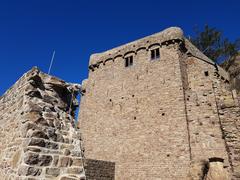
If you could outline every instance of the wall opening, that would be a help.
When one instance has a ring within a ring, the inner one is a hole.
[[[133,65],[133,56],[128,56],[130,57],[126,57],[125,60],[125,67],[129,67]]]
[[[205,76],[209,76],[209,72],[207,71],[204,72]]]
[[[160,49],[159,48],[151,50],[151,60],[155,60],[160,58]]]

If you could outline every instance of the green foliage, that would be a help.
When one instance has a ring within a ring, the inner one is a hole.
[[[237,40],[233,42],[229,41],[228,39],[223,37],[222,32],[216,29],[217,28],[210,27],[206,24],[203,30],[204,31],[199,31],[199,29],[195,29],[196,36],[192,39],[191,40],[193,44],[197,47],[206,55],[211,59],[216,62],[221,62],[225,60],[231,61],[231,59],[234,59],[239,52],[240,46],[240,39]]]

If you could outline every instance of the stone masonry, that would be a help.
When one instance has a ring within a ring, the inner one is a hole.
[[[228,179],[240,179],[240,110],[238,97],[235,91],[230,89],[228,73],[218,66],[195,47],[183,36],[183,30],[174,27],[102,53],[94,54],[90,57],[89,68],[89,77],[82,84],[82,94],[78,127],[82,130],[83,135],[86,158],[115,162],[115,180],[143,180],[147,179],[152,180],[161,179],[166,180],[174,179],[181,180],[192,179],[196,180],[205,179],[223,180]]]
[[[34,68],[22,76],[0,99],[0,179],[7,180],[43,180],[47,179],[66,180],[86,179],[91,180],[210,180],[235,180],[240,179],[240,97],[229,83],[229,74],[203,54],[184,37],[183,32],[180,28],[174,27],[102,53],[94,54],[90,57],[88,79],[84,80],[81,85],[77,84],[67,83],[55,77],[42,73],[39,69]],[[80,110],[77,125],[76,123],[75,112],[79,104],[76,97],[81,94]]]
[[[75,111],[78,106],[78,102],[76,98],[81,89],[81,85],[75,84],[67,83],[59,79],[40,72],[38,68],[33,68],[19,79],[0,99],[0,120],[1,124],[0,129],[0,179],[7,180],[43,180],[47,179],[66,180],[84,179],[93,180],[110,180],[114,179],[115,163],[88,159],[84,159],[84,150],[80,131],[75,124]]]
[[[27,73],[10,89],[0,98],[0,119],[1,123],[0,130],[0,175],[1,179],[27,179],[31,180],[38,179],[59,179],[64,180],[85,179],[85,174],[83,166],[83,155],[81,147],[81,136],[79,130],[75,128],[74,121],[74,111],[77,106],[76,96],[79,90],[80,86],[75,84],[68,84],[63,81],[40,72],[36,67]]]

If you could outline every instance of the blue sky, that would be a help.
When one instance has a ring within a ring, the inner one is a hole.
[[[225,36],[233,40],[240,37],[239,11],[240,5],[240,0],[181,0],[150,0],[146,1],[134,0],[123,0],[119,1],[111,0],[23,0],[0,0],[0,96],[24,73],[34,66],[38,66],[43,71],[47,72],[50,62],[53,50],[56,50],[55,59],[52,70],[52,74],[67,81],[80,83],[83,79],[87,78],[88,69],[87,71],[89,56],[93,53],[100,52],[131,41],[162,30],[171,26],[180,26],[184,31],[186,36],[193,36],[193,30],[196,25],[202,28],[206,23],[223,31]]]

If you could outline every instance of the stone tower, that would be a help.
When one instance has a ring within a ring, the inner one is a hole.
[[[161,32],[102,53],[94,54],[90,57],[89,70],[89,78],[82,83],[82,95],[80,107],[79,126],[83,134],[85,153],[87,158],[109,161],[115,162],[115,180],[127,179],[142,180],[148,179],[152,180],[159,179],[201,179],[216,175],[215,170],[218,176],[214,179],[235,179],[240,178],[240,168],[239,149],[239,117],[235,114],[239,113],[239,102],[235,93],[229,89],[228,74],[198,50],[185,38],[180,28],[170,28]]]

